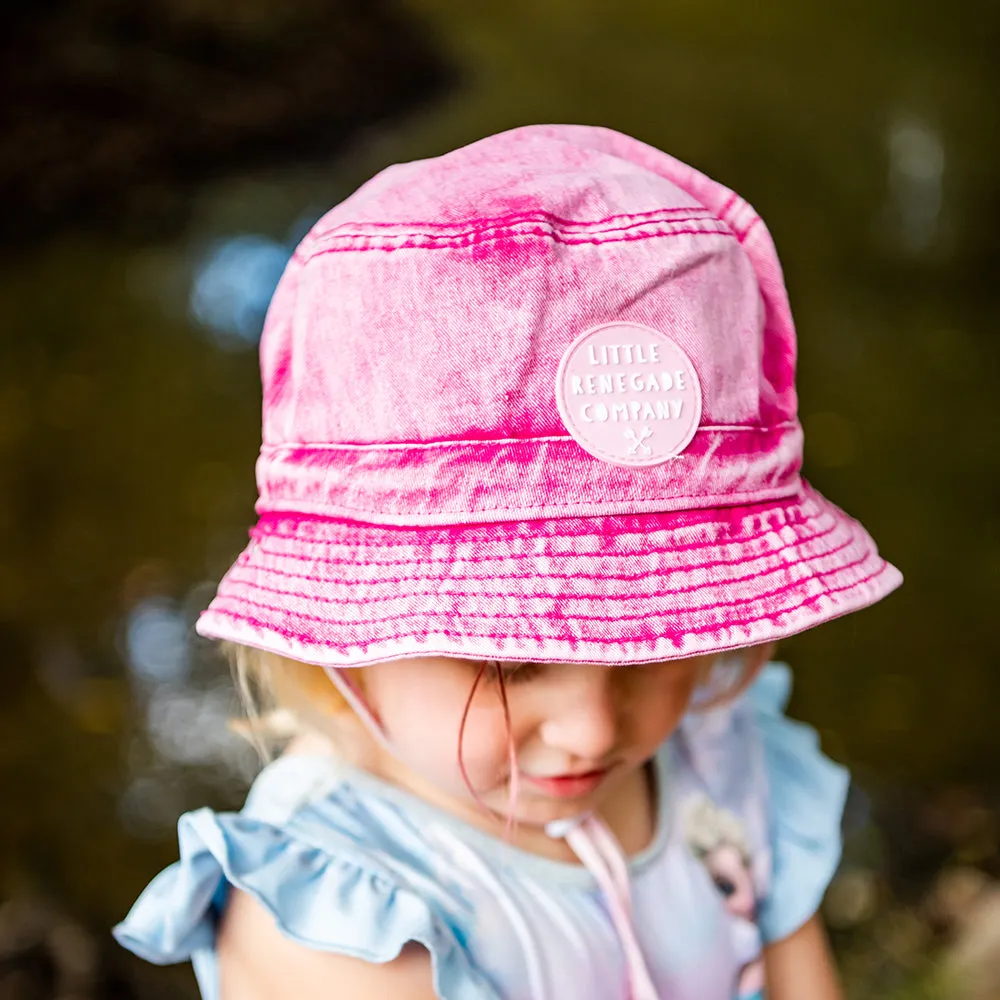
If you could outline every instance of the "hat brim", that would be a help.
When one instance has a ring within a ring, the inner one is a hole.
[[[396,527],[300,515],[265,514],[253,530],[251,542],[221,582],[215,598],[196,626],[202,636],[234,641],[325,666],[356,666],[405,657],[440,655],[522,661],[592,663],[618,665],[660,661],[752,645],[786,637],[880,600],[903,582],[899,570],[883,560],[863,527],[804,483],[801,493],[785,501],[700,511],[631,514],[454,526]]]

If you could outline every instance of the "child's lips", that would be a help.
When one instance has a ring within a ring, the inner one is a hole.
[[[522,778],[530,785],[550,796],[564,798],[581,797],[595,790],[609,772],[609,767],[597,770],[575,774],[546,777],[533,776],[528,774],[522,774]]]

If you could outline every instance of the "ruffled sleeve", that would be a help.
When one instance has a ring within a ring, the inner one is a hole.
[[[768,786],[768,806],[772,868],[769,888],[758,912],[758,923],[765,942],[782,940],[800,927],[817,911],[841,857],[841,818],[849,782],[849,772],[822,755],[815,730],[783,716],[791,688],[791,673],[785,664],[769,664],[749,691],[749,698],[755,715],[763,749],[763,760]]]
[[[119,943],[148,961],[162,965],[192,959],[199,972],[199,960],[214,950],[215,924],[230,885],[249,894],[272,915],[283,934],[308,948],[338,952],[379,964],[395,958],[408,941],[419,942],[431,952],[435,992],[443,1000],[495,1000],[495,994],[470,965],[451,928],[431,910],[429,904],[370,857],[332,854],[294,837],[285,830],[242,814],[220,814],[205,808],[185,815],[179,822],[180,860],[159,874],[144,891],[122,923],[112,932]],[[198,973],[204,995],[216,995],[208,988]]]

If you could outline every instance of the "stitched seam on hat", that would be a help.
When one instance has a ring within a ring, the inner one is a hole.
[[[538,643],[552,642],[565,643],[570,646],[635,644],[652,646],[665,640],[677,646],[677,642],[667,636],[650,637],[584,638],[568,638],[536,635],[458,632],[449,630],[402,632],[387,637],[342,644],[303,639],[299,634],[250,616],[216,610],[212,614],[228,616],[231,620],[246,622],[254,627],[292,639],[304,646],[315,646],[345,650],[395,642],[408,638],[429,638],[438,635],[462,639],[487,639],[500,642],[512,640],[528,640]],[[889,569],[889,564],[884,562],[879,569],[860,580],[807,597],[798,603],[757,617],[690,628],[685,631],[684,635],[699,634],[706,632],[726,632],[788,614],[833,595],[865,586]]]
[[[551,221],[544,217],[538,218],[525,217],[521,219],[500,222],[494,225],[471,228],[452,233],[426,233],[414,228],[405,229],[392,233],[374,233],[359,231],[332,231],[317,240],[315,250],[320,253],[328,244],[357,239],[393,240],[418,238],[422,239],[453,242],[470,240],[478,242],[508,235],[516,235],[522,232],[545,232],[558,233],[565,236],[601,236],[650,227],[674,227],[684,223],[702,223],[735,234],[725,222],[707,213],[680,218],[634,220],[621,225],[598,229],[582,226],[567,232],[560,225],[545,225]],[[533,225],[536,230],[527,230],[523,227]]]
[[[549,221],[561,226],[589,227],[603,225],[624,220],[643,221],[659,221],[658,216],[665,217],[684,212],[695,213],[694,218],[703,218],[725,222],[720,213],[716,214],[706,207],[698,205],[667,207],[633,213],[618,213],[596,219],[580,220],[567,219],[541,209],[528,212],[512,213],[505,215],[464,219],[456,222],[444,222],[433,220],[399,222],[357,220],[341,222],[331,230],[315,236],[317,242],[329,236],[335,235],[342,226],[367,226],[383,228],[422,227],[465,231],[495,228],[500,225],[536,221]],[[475,226],[477,222],[487,223],[481,227]]]
[[[551,552],[506,552],[495,555],[484,555],[471,558],[453,555],[439,559],[421,554],[404,560],[376,561],[367,565],[388,566],[412,566],[415,558],[421,563],[486,562],[539,558],[554,559],[577,558],[600,554],[602,559],[622,559],[654,555],[671,555],[681,552],[697,552],[704,549],[723,548],[730,545],[749,545],[787,530],[794,532],[807,523],[818,529],[811,534],[796,536],[796,540],[784,544],[795,545],[824,537],[844,522],[828,511],[819,517],[813,516],[799,521],[767,526],[755,534],[735,536],[727,533],[694,542],[675,543],[666,548],[608,552],[604,546],[599,553],[570,550]],[[269,532],[262,535],[255,533],[254,543],[260,551],[278,558],[312,562],[316,557],[267,548],[262,542],[273,539],[298,543],[313,543],[325,547],[349,548],[354,551],[361,550],[355,537],[330,540]],[[569,541],[576,543],[593,539],[606,544],[607,537],[597,531],[575,535],[546,535],[545,540],[553,542]],[[395,548],[410,549],[426,549],[427,543],[422,540],[408,541],[393,546],[376,539],[367,549],[390,550]],[[430,541],[430,546],[481,547],[483,540],[455,542]],[[654,535],[675,534],[674,530],[653,532],[623,532],[621,537],[641,534],[645,540]],[[320,560],[330,565],[357,566],[359,561],[333,558]],[[488,540],[485,544],[501,544],[501,540]],[[826,517],[830,523],[825,527],[820,527]],[[704,528],[704,523],[689,527]]]
[[[738,239],[742,244],[746,240],[750,233],[757,224],[762,222],[762,218],[758,215],[756,215],[749,224],[748,224],[741,234],[736,234]]]
[[[537,443],[577,443],[573,436],[568,434],[518,438],[486,439],[455,439],[419,442],[392,442],[356,443],[324,442],[285,442],[278,444],[262,443],[261,452],[271,453],[302,448],[316,450],[399,450],[498,445],[531,445]],[[766,426],[740,425],[700,425],[695,433],[735,432],[740,433],[771,433],[779,430],[794,429],[799,426],[798,421],[786,421]]]
[[[660,596],[663,592],[622,594],[545,592],[475,591],[449,590],[411,590],[385,595],[366,593],[362,596],[344,597],[329,595],[318,596],[266,585],[260,580],[270,575],[301,581],[332,585],[345,585],[358,590],[408,582],[511,582],[519,580],[580,581],[581,575],[541,573],[503,574],[496,577],[455,576],[379,578],[374,580],[320,577],[308,574],[287,573],[276,568],[251,567],[257,576],[247,579],[232,571],[227,578],[230,582],[277,595],[299,597],[324,603],[348,605],[385,603],[424,597],[498,599],[625,601]],[[848,539],[825,551],[807,554],[792,562],[785,559],[785,549],[797,547],[798,543],[768,553],[737,561],[728,565],[780,559],[779,563],[742,576],[678,588],[665,592],[674,595],[698,592],[708,586],[728,586],[766,577],[805,563],[826,559],[856,545],[857,540],[852,534]],[[653,569],[635,574],[607,574],[587,578],[592,583],[630,582],[709,569],[708,565],[672,566],[664,570]],[[714,567],[726,564],[714,562]]]
[[[666,236],[685,235],[712,235],[738,239],[730,229],[684,229],[662,230],[603,239],[567,239],[547,230],[529,230],[504,232],[482,239],[464,238],[459,241],[439,242],[437,237],[427,236],[427,242],[407,240],[401,243],[390,245],[375,245],[325,246],[314,251],[313,258],[330,253],[382,251],[387,252],[408,249],[434,250],[439,249],[459,249],[498,241],[502,239],[530,236],[548,237],[554,242],[566,245],[601,245],[609,243],[637,241]],[[379,237],[345,237],[345,239],[371,240]]]
[[[486,439],[456,439],[420,442],[351,443],[329,442],[284,442],[280,444],[262,444],[261,451],[273,452],[303,448],[317,450],[398,450],[421,449],[490,445],[510,445],[533,444],[538,442],[549,443],[571,442],[576,440],[569,434],[520,438]]]
[[[564,642],[574,645],[598,644],[603,645],[615,645],[624,642],[652,644],[667,637],[649,637],[583,638],[564,638],[556,636],[513,634],[457,632],[450,630],[399,632],[384,638],[341,644],[329,642],[304,641],[297,633],[246,615],[215,609],[214,614],[226,615],[232,619],[245,621],[256,627],[294,639],[305,645],[323,646],[344,650],[356,647],[396,641],[406,638],[439,635],[472,639],[481,638],[501,641],[522,639],[543,643],[547,641]],[[727,631],[779,617],[836,594],[865,586],[889,569],[889,564],[883,561],[879,569],[859,580],[812,595],[795,604],[753,618],[709,624],[688,628],[684,634]],[[516,620],[530,621],[529,616],[507,616]],[[758,598],[754,597],[741,603],[747,607]],[[620,615],[605,619],[611,622],[620,620]],[[309,620],[310,616],[295,614],[297,618]],[[644,618],[664,617],[668,616],[647,614]],[[479,615],[483,618],[494,618],[500,615]],[[359,622],[354,624],[381,624],[378,622]],[[794,590],[797,585],[790,585],[785,592]],[[326,618],[313,618],[317,621],[328,622]],[[799,585],[816,577],[800,580]],[[275,609],[287,615],[287,609]],[[268,610],[266,605],[258,605],[264,610]]]
[[[372,249],[393,248],[412,246],[433,248],[437,245],[445,247],[461,247],[493,242],[501,239],[535,235],[550,236],[553,240],[567,244],[612,242],[629,238],[628,234],[635,230],[650,230],[646,232],[636,233],[634,238],[644,238],[648,236],[693,233],[715,234],[738,238],[736,233],[717,220],[705,219],[692,219],[671,221],[639,223],[633,226],[597,231],[566,234],[551,228],[517,228],[490,230],[488,236],[476,231],[446,236],[430,233],[402,233],[392,236],[382,236],[378,234],[341,234],[330,238],[329,243],[372,240],[380,242],[372,245]],[[682,222],[717,222],[718,228],[676,229]],[[324,245],[316,249],[316,255],[335,249],[335,247]],[[608,240],[584,238],[585,234],[589,237],[609,236]],[[389,240],[403,240],[401,244],[389,244]]]
[[[558,233],[567,237],[584,235],[601,236],[649,227],[675,227],[683,223],[699,223],[712,226],[712,230],[735,236],[734,232],[726,222],[706,211],[679,218],[641,218],[623,217],[623,224],[602,229],[591,228],[600,223],[581,223],[564,227],[555,221],[543,216],[524,216],[497,220],[496,224],[462,229],[455,225],[456,233],[422,232],[417,229],[420,223],[411,223],[391,233],[363,232],[364,223],[356,223],[358,231],[347,230],[348,223],[317,238],[309,249],[309,257],[321,253],[331,245],[348,240],[369,240],[383,241],[413,239],[417,238],[463,245],[468,242],[481,242],[521,233]],[[535,225],[534,231],[523,227]]]
[[[642,511],[625,514],[579,515],[574,518],[579,523],[589,523],[596,519],[631,517],[645,519],[662,514],[681,513],[695,515],[697,519],[667,529],[673,531],[732,524],[735,519],[741,522],[749,520],[780,519],[783,524],[798,525],[818,515],[829,514],[835,506],[827,501],[820,503],[816,492],[802,479],[800,489],[793,495],[739,502],[678,512]],[[262,512],[257,526],[250,529],[251,536],[258,532],[258,526],[266,521],[306,520],[316,524],[329,524],[342,529],[346,519],[335,515],[329,515],[276,510]],[[445,530],[456,525],[393,525],[373,524],[365,527],[398,538],[403,532],[419,532],[422,538],[426,530]],[[544,535],[553,538],[605,537],[598,532],[575,533]],[[719,508],[726,511],[725,521],[720,521],[717,515]],[[298,534],[278,537],[299,538]],[[467,525],[457,525],[464,531]],[[473,524],[474,529],[484,525]]]
[[[343,625],[384,624],[398,619],[423,616],[431,617],[458,616],[468,618],[495,618],[507,620],[530,619],[546,619],[548,615],[515,614],[503,611],[489,612],[471,612],[461,608],[450,607],[439,611],[427,608],[409,612],[400,612],[381,618],[369,618],[338,622]],[[855,568],[866,562],[873,555],[877,556],[877,548],[866,546],[864,554],[853,561],[826,571],[817,571],[809,576],[764,593],[754,595],[754,599],[762,600],[774,598],[800,585],[806,580],[839,574]],[[242,594],[228,596],[220,593],[217,600],[236,600],[260,608],[318,622],[330,622],[328,618],[267,604]],[[706,583],[691,590],[667,590],[639,595],[629,595],[616,599],[624,600],[635,599],[646,602],[676,596],[681,593],[693,593],[723,589],[728,581]],[[731,601],[713,601],[708,604],[670,609],[667,613],[674,615],[691,614],[747,604],[748,600],[738,599]],[[658,615],[648,610],[634,615],[589,616],[571,613],[565,616],[573,620],[610,622],[618,620],[640,620]],[[317,604],[332,603],[321,597],[277,591],[270,591],[285,596],[294,596]],[[548,599],[565,602],[571,600],[589,601],[592,595],[574,595],[562,597],[550,594]],[[807,564],[807,560],[803,560],[777,569],[785,569]],[[773,575],[775,569],[757,576]],[[527,595],[513,595],[526,600],[531,598]],[[360,603],[369,603],[367,599],[361,599]],[[253,589],[251,585],[243,584],[246,588]]]
[[[726,214],[733,205],[740,197],[734,192],[730,191],[730,194],[721,209],[717,212],[717,216],[725,221]]]
[[[260,540],[255,540],[257,550],[271,557],[326,565],[369,566],[412,566],[416,563],[430,565],[437,563],[451,565],[457,562],[472,562],[476,563],[509,561],[516,562],[536,560],[542,558],[553,560],[560,559],[588,558],[596,553],[563,552],[553,553],[512,553],[490,556],[439,558],[419,556],[407,560],[381,561],[360,563],[356,560],[336,559],[321,559],[317,556],[286,553],[267,547]],[[640,558],[723,547],[730,545],[747,545],[778,532],[782,529],[773,527],[755,535],[721,541],[715,540],[701,544],[688,544],[661,549],[644,550],[640,552],[600,553],[602,559]],[[834,519],[830,526],[805,537],[786,543],[786,547],[804,544],[821,539],[834,532],[841,523]],[[721,560],[700,565],[706,568],[734,564],[747,560],[745,556],[732,560]],[[571,537],[578,542],[581,538],[602,538],[603,536],[593,534],[580,536],[552,536],[557,539]],[[283,538],[303,541],[297,536],[269,534],[266,538]],[[245,552],[237,561],[250,558]]]
[[[299,555],[266,547],[262,541],[272,539],[289,541],[300,544],[304,542],[329,547],[348,548],[354,551],[426,548],[427,542],[423,539],[410,540],[396,544],[386,544],[377,540],[361,547],[355,538],[347,536],[336,539],[317,539],[312,537],[274,532],[263,533],[253,529],[251,533],[255,545],[267,554],[286,559],[312,561],[317,557],[310,555]],[[673,545],[669,548],[608,553],[602,549],[601,556],[608,558],[624,558],[649,554],[664,554],[723,547],[735,544],[750,544],[787,529],[795,530],[808,520],[820,521],[814,514],[807,519],[768,526],[754,535],[708,537],[709,540]],[[536,558],[542,556],[553,559],[597,554],[568,551],[543,552],[520,551],[477,557],[477,561],[512,560]],[[597,532],[575,534],[542,536],[549,542],[569,541],[576,543],[593,539],[605,543],[607,537]],[[470,547],[484,544],[483,539],[456,542],[430,541],[431,546]],[[413,565],[413,558],[405,560],[377,561],[370,565]],[[833,530],[839,522],[827,511],[833,523],[817,535],[805,536],[807,541]],[[358,565],[357,560],[334,559],[321,561],[334,565]],[[455,562],[455,557],[437,559],[421,557],[421,562]],[[706,527],[705,522],[683,527],[694,530]],[[488,539],[485,544],[504,544],[502,539]],[[660,528],[655,534],[661,535],[668,532]],[[630,531],[622,534],[634,535],[639,532]],[[672,535],[676,529],[668,529]],[[653,533],[645,533],[646,539]]]
[[[423,544],[418,540],[407,540],[400,545],[382,544],[378,541],[360,545],[348,539],[329,541],[291,535],[268,534],[254,540],[237,558],[236,566],[252,559],[255,550],[275,559],[334,566],[411,567],[438,564],[442,565],[490,563],[531,563],[540,559],[553,562],[565,562],[579,559],[632,560],[703,553],[718,558],[706,563],[703,554],[685,568],[723,566],[766,557],[782,550],[819,542],[840,531],[849,531],[853,537],[860,526],[847,516],[838,518],[832,510],[797,521],[774,525],[753,525],[754,534],[732,535],[724,530],[720,533],[686,532],[689,541],[670,541],[675,531],[625,532],[617,542],[640,536],[643,541],[658,537],[663,547],[640,549],[621,547],[609,551],[607,537],[599,533],[545,536],[546,543],[570,542],[574,547],[555,551],[496,551],[502,540],[481,540],[462,541],[455,545],[435,540]],[[320,550],[339,549],[361,554],[399,549],[410,553],[407,558],[381,561],[323,557],[322,552],[293,552],[271,547],[263,543],[272,540],[288,543],[291,549],[313,544]],[[735,546],[762,549],[755,554],[729,559],[727,551]],[[485,545],[494,550],[488,554],[470,554]],[[429,554],[430,550],[443,548],[447,551],[437,558]],[[601,547],[580,549],[580,544],[599,543]],[[466,554],[459,554],[458,548],[466,550]]]
[[[597,579],[604,581],[632,582],[653,576],[725,567],[777,558],[786,550],[821,541],[836,531],[836,524],[829,529],[795,541],[783,543],[781,548],[751,555],[744,554],[734,559],[720,559],[703,563],[666,567],[654,567],[632,574],[602,573]],[[451,574],[436,576],[403,575],[395,577],[362,578],[323,576],[292,572],[272,566],[253,564],[247,559],[238,559],[233,569],[250,568],[261,575],[274,574],[287,578],[334,585],[371,586],[412,582],[483,581],[492,577],[468,575],[459,577]],[[432,560],[417,559],[401,564],[406,566],[463,563],[478,565],[488,562],[532,563],[531,557],[524,554],[506,559],[495,557],[487,559],[459,557],[453,560]],[[570,580],[579,578],[579,574],[541,572],[537,571],[526,573],[496,573],[504,580],[553,579]],[[600,553],[601,559],[643,559],[659,555],[671,554],[673,550],[665,549],[649,552],[611,555]],[[385,563],[351,563],[301,557],[294,560],[322,565],[373,566],[384,567]],[[542,558],[564,561],[588,558],[594,554],[586,553],[578,555],[566,553],[558,557],[547,556]],[[854,535],[841,546],[815,554],[815,559],[830,554],[852,543]],[[270,550],[259,547],[264,554],[277,558],[286,558]],[[700,546],[704,549],[714,546]]]
[[[466,515],[476,513],[492,513],[496,512],[545,509],[560,509],[568,507],[592,506],[607,502],[638,502],[647,503],[668,500],[703,500],[707,494],[691,494],[687,495],[665,494],[667,495],[618,498],[620,497],[571,501],[562,500],[555,504],[521,504],[481,507],[470,510],[463,508],[438,508],[431,512],[434,516],[449,515]],[[383,508],[375,509],[360,507],[338,500],[333,502],[332,506],[344,510],[360,513],[387,516],[394,513]]]

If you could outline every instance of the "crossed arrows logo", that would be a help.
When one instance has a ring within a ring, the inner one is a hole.
[[[651,448],[643,442],[652,436],[652,432],[649,428],[644,426],[641,430],[640,434],[636,436],[635,431],[630,428],[624,432],[626,439],[634,442],[627,452],[631,455],[637,454],[641,450],[642,454],[651,454]]]

